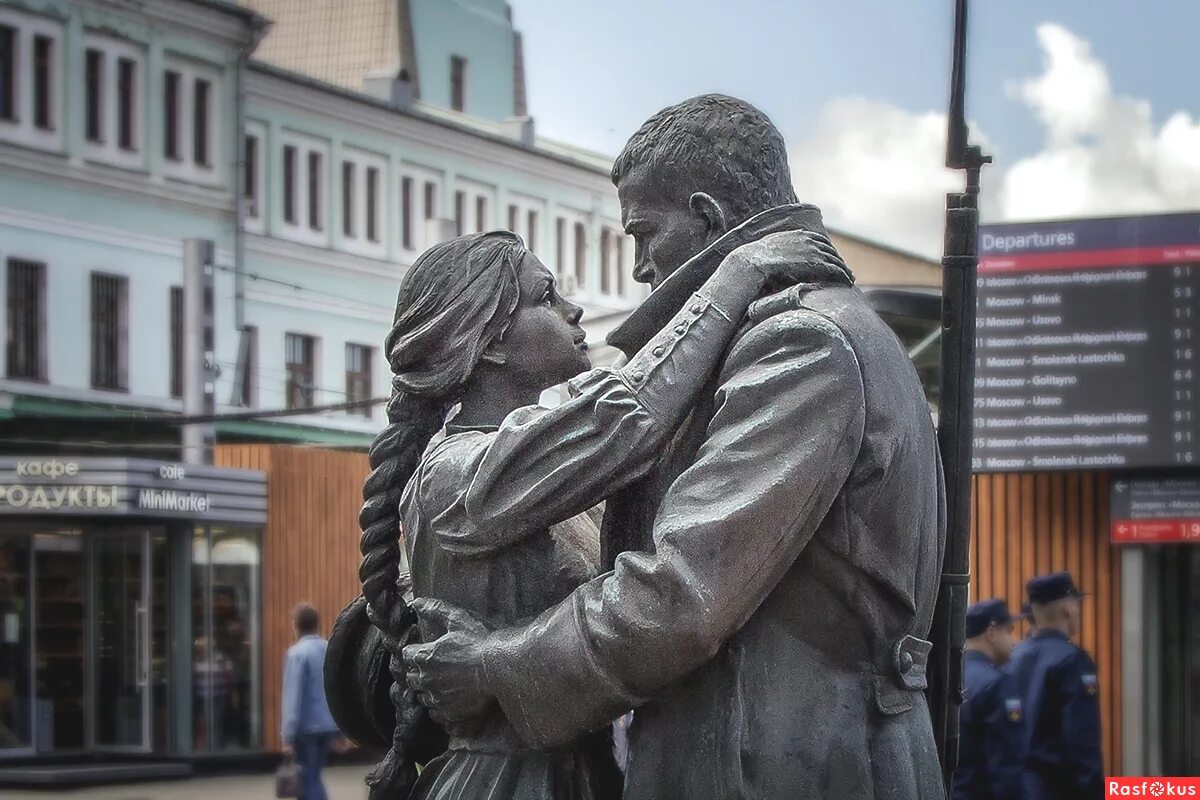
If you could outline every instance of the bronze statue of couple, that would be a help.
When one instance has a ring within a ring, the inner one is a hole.
[[[369,779],[375,800],[433,799],[880,798],[943,798],[929,710],[922,691],[945,527],[941,469],[928,405],[905,349],[869,305],[829,238],[816,207],[797,203],[782,137],[762,111],[734,98],[708,94],[662,110],[635,132],[611,169],[625,229],[637,243],[633,277],[654,287],[641,306],[608,339],[628,356],[620,367],[591,369],[578,307],[560,294],[552,272],[510,232],[462,236],[422,254],[403,279],[386,351],[394,379],[387,426],[374,443],[362,517],[362,597],[343,612],[332,637],[326,673],[330,702],[345,732],[363,744],[392,748]],[[613,758],[611,724],[631,711],[626,762]],[[567,381],[570,397],[554,409],[537,406],[540,392]]]

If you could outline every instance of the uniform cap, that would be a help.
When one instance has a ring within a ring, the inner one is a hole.
[[[972,638],[983,634],[992,624],[1004,624],[1014,621],[1003,599],[996,598],[978,602],[968,607],[966,614],[966,638]]]
[[[1027,584],[1027,593],[1031,604],[1045,604],[1067,597],[1079,597],[1083,594],[1076,586],[1069,572],[1057,572],[1035,577],[1029,580]]]

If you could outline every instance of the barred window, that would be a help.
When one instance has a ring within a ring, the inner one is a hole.
[[[44,264],[18,259],[9,259],[7,265],[7,377],[31,380],[46,380],[45,349],[45,294],[46,268]]]
[[[121,391],[127,391],[128,309],[128,281],[125,277],[96,273],[92,273],[91,280],[91,382],[94,388]]]

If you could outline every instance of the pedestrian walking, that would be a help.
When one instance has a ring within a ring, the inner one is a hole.
[[[303,602],[293,610],[293,623],[298,641],[287,650],[283,680],[282,735],[285,756],[294,758],[300,769],[301,797],[305,800],[327,800],[327,795],[320,775],[331,749],[342,737],[328,707],[324,687],[323,670],[327,641],[319,635],[319,613],[312,605]]]

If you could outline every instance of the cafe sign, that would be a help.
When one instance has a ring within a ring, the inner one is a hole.
[[[266,476],[256,471],[179,464],[138,459],[108,458],[73,458],[56,457],[0,458],[0,516],[25,515],[67,515],[132,516],[259,524],[266,520]]]

